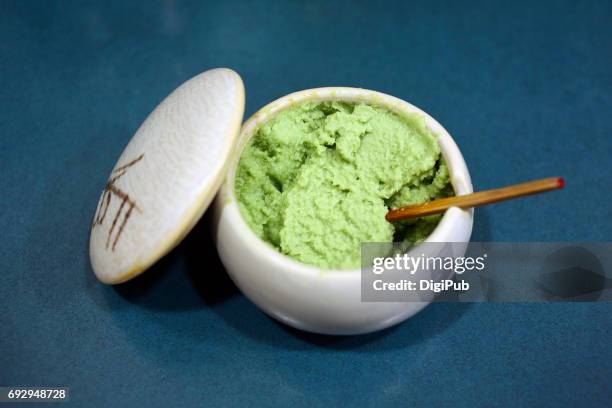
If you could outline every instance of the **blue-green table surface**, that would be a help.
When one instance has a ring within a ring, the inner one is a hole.
[[[97,283],[88,261],[89,227],[101,189],[118,156],[146,115],[174,88],[197,73],[213,67],[228,66],[242,74],[247,92],[247,114],[290,92],[311,87],[342,85],[375,89],[405,99],[432,114],[450,131],[462,149],[476,188],[483,189],[546,176],[565,175],[566,190],[476,210],[474,241],[609,241],[612,233],[612,3],[595,1],[441,2],[208,2],[171,0],[160,2],[0,2],[0,385],[54,385],[71,387],[71,405],[101,407],[136,406],[466,406],[610,406],[612,397],[612,305],[604,303],[510,304],[435,304],[398,327],[371,335],[341,338],[304,334],[275,323],[239,294],[220,265],[204,218],[187,240],[144,277],[116,288]]]

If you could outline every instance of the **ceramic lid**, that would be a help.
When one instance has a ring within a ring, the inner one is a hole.
[[[140,274],[176,246],[194,226],[213,199],[225,176],[229,159],[240,131],[244,110],[244,87],[240,76],[232,70],[221,68],[207,71],[185,82],[161,102],[142,124],[121,155],[109,177],[100,198],[93,221],[90,238],[90,257],[93,270],[100,281],[111,284],[124,282]]]

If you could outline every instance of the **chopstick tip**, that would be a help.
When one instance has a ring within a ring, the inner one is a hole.
[[[560,189],[564,188],[565,184],[565,181],[563,177],[558,177],[557,180],[557,185],[559,189]]]

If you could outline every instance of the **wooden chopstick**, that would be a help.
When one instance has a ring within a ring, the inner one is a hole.
[[[445,212],[449,207],[469,208],[503,201],[534,194],[563,188],[565,183],[563,178],[559,177],[552,177],[523,183],[501,188],[483,191],[466,195],[449,197],[435,200],[421,204],[403,207],[391,210],[386,215],[386,219],[390,222],[394,222],[402,220]]]

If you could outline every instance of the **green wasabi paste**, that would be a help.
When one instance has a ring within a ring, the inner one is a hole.
[[[418,114],[401,116],[386,109],[362,103],[328,102],[306,102],[283,111],[258,129],[241,155],[235,181],[235,189],[241,214],[257,235],[285,254],[306,264],[335,269],[360,268],[360,246],[362,242],[422,241],[432,232],[441,216],[425,217],[409,223],[393,224],[386,221],[385,215],[390,208],[419,203],[453,194],[447,167],[442,159],[436,135],[427,128],[424,118]]]

